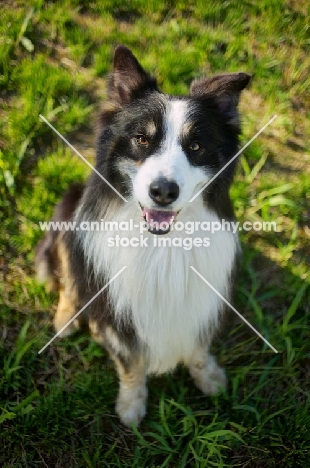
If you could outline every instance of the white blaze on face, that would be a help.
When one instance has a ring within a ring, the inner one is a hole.
[[[169,102],[165,119],[164,139],[153,155],[147,158],[145,162],[140,166],[133,178],[133,190],[136,197],[143,207],[152,208],[157,207],[149,196],[149,188],[151,183],[160,178],[165,178],[178,184],[180,191],[178,199],[169,206],[170,210],[177,211],[181,210],[185,204],[187,204],[199,186],[204,184],[210,179],[204,169],[191,165],[181,145],[181,133],[187,119],[188,105],[187,101],[179,100],[175,100]]]

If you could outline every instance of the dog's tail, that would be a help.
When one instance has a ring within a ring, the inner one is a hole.
[[[52,291],[58,289],[59,283],[59,275],[57,271],[58,259],[57,245],[59,237],[64,233],[59,228],[54,230],[50,230],[39,243],[36,248],[35,255],[35,263],[38,281],[46,284],[47,290]],[[84,191],[84,185],[77,183],[73,183],[64,195],[62,199],[56,207],[51,221],[56,222],[68,222],[72,220],[73,214]]]

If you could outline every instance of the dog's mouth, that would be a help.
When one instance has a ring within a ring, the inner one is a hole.
[[[140,204],[142,211],[142,216],[148,224],[148,231],[153,234],[160,235],[166,234],[171,230],[171,225],[177,216],[178,212],[158,210],[153,209],[143,208]]]

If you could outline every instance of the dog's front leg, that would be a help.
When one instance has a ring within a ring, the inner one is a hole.
[[[206,395],[213,395],[226,388],[226,378],[224,370],[218,365],[214,356],[210,354],[208,346],[197,348],[190,360],[188,364],[189,371],[197,387]]]
[[[122,361],[119,357],[112,356],[117,368],[120,384],[116,405],[116,411],[125,425],[130,426],[133,424],[138,425],[146,414],[147,391],[146,382],[145,363],[142,356],[133,356]]]
[[[116,405],[116,411],[125,425],[130,426],[133,424],[138,425],[146,414],[147,391],[146,382],[146,365],[142,352],[139,352],[137,343],[129,342],[123,339],[116,329],[110,325],[106,325],[103,330],[94,318],[89,321],[89,328],[94,339],[105,347],[113,361],[115,362],[120,384]]]

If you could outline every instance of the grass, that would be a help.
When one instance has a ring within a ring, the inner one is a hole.
[[[309,160],[306,144],[309,139],[309,61],[307,31],[308,6],[306,1],[270,0],[241,2],[137,0],[131,2],[74,0],[42,1],[8,0],[1,3],[0,100],[0,259],[1,291],[0,314],[2,336],[0,352],[3,368],[0,375],[1,439],[0,465],[6,468],[28,466],[67,467],[247,467],[294,468],[310,466],[309,357],[309,195],[310,191]],[[68,183],[87,178],[88,168],[37,118],[41,112],[92,162],[94,157],[93,121],[104,97],[113,48],[119,42],[131,47],[146,68],[156,75],[165,92],[185,94],[192,79],[202,74],[242,70],[254,74],[251,88],[244,93],[241,104],[243,115],[243,143],[247,142],[276,112],[279,117],[246,150],[240,161],[238,174],[231,192],[239,221],[277,221],[277,232],[242,232],[244,255],[236,292],[235,306],[280,352],[275,354],[235,317],[213,347],[228,371],[229,387],[226,393],[212,398],[205,398],[195,389],[186,371],[180,367],[175,374],[150,380],[149,413],[139,429],[132,432],[121,426],[113,410],[118,385],[115,371],[105,352],[83,333],[55,342],[43,354],[36,353],[53,335],[50,312],[55,310],[57,296],[48,294],[34,279],[33,248],[41,237],[37,222],[47,220]]]

